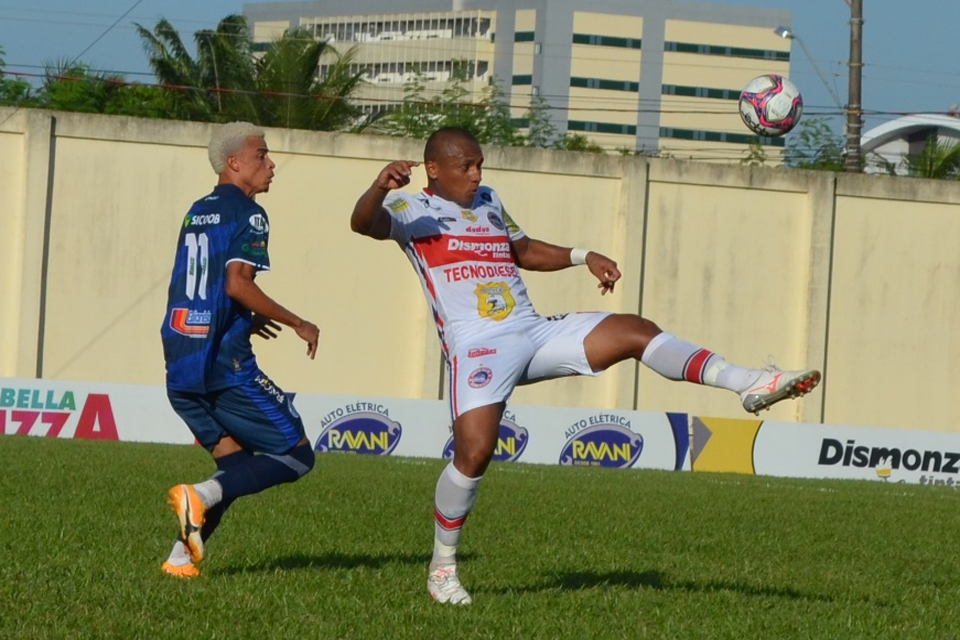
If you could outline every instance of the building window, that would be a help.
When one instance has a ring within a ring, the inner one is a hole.
[[[521,85],[532,85],[532,75],[513,75],[512,78],[512,85],[516,86]]]
[[[789,52],[711,45],[675,42],[665,42],[663,51],[670,52],[689,53],[705,55],[713,55],[731,57],[737,57],[789,62]]]
[[[757,142],[762,145],[777,147],[785,147],[785,141],[783,137],[775,138],[758,136],[750,134],[744,134],[671,128],[660,128],[660,138],[730,143],[735,144],[744,144],[748,145]]]
[[[568,121],[567,126],[568,130],[592,133],[602,133],[636,136],[636,126],[597,122],[573,121]]]
[[[675,85],[662,85],[662,95],[671,95],[728,100],[739,100],[741,90],[721,89]]]
[[[595,46],[601,46],[625,48],[636,49],[641,49],[641,39],[637,38],[627,38],[588,34],[578,34],[574,33],[572,41],[575,44],[579,44]]]
[[[526,31],[524,32],[515,32],[514,42],[533,42],[535,38],[535,31]]]
[[[631,92],[635,93],[639,92],[639,82],[634,82],[593,78],[571,77],[570,82],[570,87],[577,87],[595,89],[600,89]]]

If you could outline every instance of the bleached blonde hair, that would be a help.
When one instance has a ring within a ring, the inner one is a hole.
[[[212,137],[208,145],[208,158],[215,173],[219,175],[223,172],[227,158],[242,148],[249,137],[262,137],[266,134],[263,129],[251,123],[238,121],[225,124],[219,127]]]

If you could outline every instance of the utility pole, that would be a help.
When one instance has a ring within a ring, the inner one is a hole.
[[[858,173],[862,170],[861,161],[862,95],[862,36],[863,14],[863,0],[845,0],[851,9],[850,32],[849,79],[846,132],[846,156],[845,163],[846,171]]]

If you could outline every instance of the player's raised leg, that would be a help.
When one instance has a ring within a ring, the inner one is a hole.
[[[813,390],[821,380],[821,372],[814,370],[783,371],[771,364],[762,369],[746,368],[732,364],[716,353],[685,341],[663,331],[652,322],[639,316],[627,314],[614,314],[604,319],[585,339],[584,347],[589,362],[594,371],[601,371],[625,359],[634,358],[668,379],[695,383],[727,389],[740,395],[742,405],[746,411],[757,413],[784,399],[800,397]]]
[[[435,501],[435,535],[433,556],[429,568],[427,586],[428,592],[437,602],[464,605],[472,603],[472,599],[459,580],[456,556],[463,526],[475,502],[480,481],[493,455],[497,442],[500,421],[505,405],[500,403],[469,410],[454,420],[454,459],[442,472],[436,486]]]

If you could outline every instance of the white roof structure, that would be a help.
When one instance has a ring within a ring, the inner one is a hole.
[[[861,150],[865,158],[865,173],[879,173],[886,172],[881,162],[886,161],[895,166],[898,174],[906,174],[903,160],[904,156],[920,154],[933,132],[942,140],[960,142],[960,116],[940,114],[913,114],[892,120],[867,131],[861,136]]]

